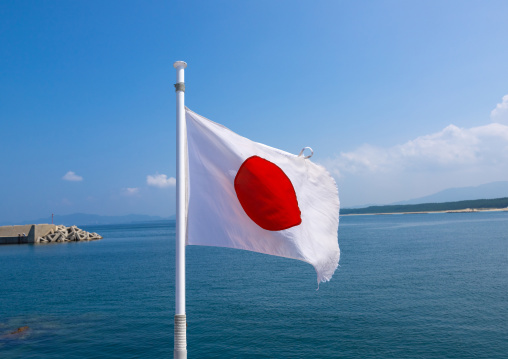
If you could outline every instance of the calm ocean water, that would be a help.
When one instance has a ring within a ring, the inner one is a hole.
[[[508,358],[508,213],[466,213],[461,214],[442,214],[342,217],[339,230],[341,263],[331,282],[322,284],[317,292],[315,272],[310,265],[299,261],[230,249],[187,246],[187,282],[188,358]],[[33,246],[0,246],[0,358],[171,358],[173,348],[174,272],[174,223],[153,224],[82,227],[105,236],[101,241]],[[26,324],[31,328],[27,332],[11,337],[2,336]]]

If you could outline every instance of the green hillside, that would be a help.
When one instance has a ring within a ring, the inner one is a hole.
[[[395,205],[373,206],[364,208],[350,209],[346,208],[340,210],[340,214],[368,214],[391,213],[418,212],[441,211],[472,209],[496,209],[508,207],[508,197],[493,199],[467,200],[463,201],[438,203],[429,203],[409,205]]]

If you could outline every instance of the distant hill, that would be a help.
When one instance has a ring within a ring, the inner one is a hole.
[[[76,213],[75,214],[63,215],[59,215],[55,214],[54,219],[54,224],[62,224],[67,226],[76,225],[89,225],[120,224],[166,220],[175,219],[175,215],[168,217],[154,216],[134,214],[119,216],[104,216],[92,214]],[[51,223],[51,216],[29,221],[25,221],[17,224],[28,224]]]
[[[493,199],[482,199],[451,202],[437,203],[424,203],[420,204],[398,205],[372,206],[364,208],[347,208],[339,210],[341,215],[352,214],[369,214],[392,213],[422,212],[443,211],[454,211],[468,209],[493,209],[508,208],[508,197],[503,198]]]
[[[477,186],[446,189],[431,195],[400,202],[392,203],[392,205],[421,204],[422,203],[435,203],[450,202],[479,199],[491,199],[508,197],[508,181],[498,181]]]

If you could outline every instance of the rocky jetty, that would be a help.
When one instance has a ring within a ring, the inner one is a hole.
[[[63,242],[76,241],[86,241],[102,239],[103,237],[96,233],[90,233],[80,229],[76,226],[67,227],[63,225],[57,225],[55,229],[51,229],[48,234],[37,239],[37,243]]]

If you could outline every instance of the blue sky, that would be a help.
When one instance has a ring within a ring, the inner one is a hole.
[[[326,166],[338,182],[342,206],[393,202],[427,195],[449,187],[468,186],[508,179],[508,26],[506,1],[189,1],[107,1],[1,1],[0,8],[0,220],[5,223],[79,212],[112,215],[135,213],[167,216],[174,213],[175,127],[174,60],[186,60],[186,106],[250,139],[296,154],[305,145],[315,149],[313,160]]]

